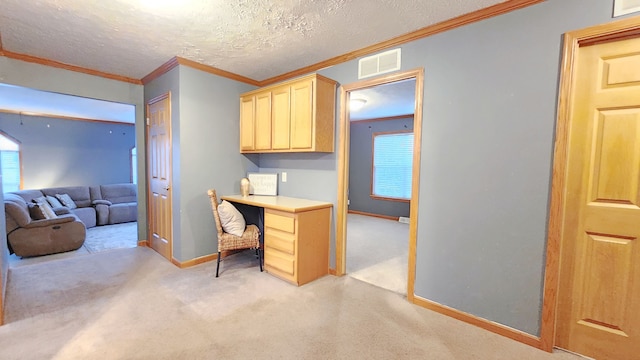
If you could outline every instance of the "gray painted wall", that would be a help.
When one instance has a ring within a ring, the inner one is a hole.
[[[21,142],[23,189],[35,189],[58,186],[92,185],[122,183],[131,182],[130,157],[130,150],[135,144],[135,125],[82,121],[36,116],[21,116],[17,114],[0,113],[0,130]]]
[[[239,97],[241,93],[254,89],[255,87],[180,65],[145,86],[145,101],[171,91],[172,141],[173,150],[172,155],[173,177],[172,181],[173,231],[173,257],[181,262],[217,252],[216,233],[215,225],[207,192],[211,188],[217,189],[219,195],[239,193],[239,180],[249,172],[258,171],[257,156],[244,156],[239,153]]]
[[[541,3],[516,11],[406,44],[402,46],[402,71],[425,68],[418,221],[415,295],[535,335],[539,333],[552,161],[562,33],[610,21],[614,2],[597,0],[555,0]],[[305,197],[336,203],[337,183],[337,154],[320,155],[311,165],[309,156],[279,156],[273,155],[260,157],[261,172],[289,171],[290,183],[282,184],[280,195]],[[357,81],[357,60],[318,71],[323,75],[346,85]],[[335,265],[335,241],[332,241],[331,263]]]
[[[349,210],[353,210],[375,214],[397,217],[409,217],[410,209],[410,203],[396,201],[373,199],[370,195],[371,191],[372,161],[372,133],[381,132],[413,130],[413,117],[402,119],[379,121],[359,121],[351,122],[350,129],[350,149],[349,172]]]
[[[256,87],[180,65],[180,122],[180,200],[180,232],[181,260],[187,260],[217,252],[216,229],[207,190],[215,187],[219,196],[226,194],[236,194],[240,192],[240,179],[246,176],[247,172],[258,171],[257,156],[244,156],[239,153],[239,98],[241,93],[252,90]]]
[[[61,69],[4,57],[0,57],[0,82],[35,89],[85,97],[134,105],[136,117],[136,144],[144,144],[145,135],[144,120],[144,107],[143,86]],[[146,184],[146,157],[142,154],[138,154],[138,233],[139,239],[147,239],[146,208],[147,203],[145,190]]]

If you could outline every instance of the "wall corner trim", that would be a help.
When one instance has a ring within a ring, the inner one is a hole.
[[[175,265],[181,269],[187,268],[207,262],[209,262],[217,259],[217,253],[215,254],[211,254],[199,257],[189,260],[182,262],[172,257],[172,258],[171,262]]]
[[[179,65],[185,66],[211,74],[227,78],[252,85],[256,86],[260,86],[260,82],[243,76],[220,69],[177,56],[175,56],[141,79],[141,83],[146,85]]]
[[[413,299],[413,303],[417,305],[467,323],[497,334],[539,349],[541,349],[541,343],[540,338],[513,328],[482,318],[470,314],[420,297],[414,294]]]
[[[179,65],[177,56],[175,56],[169,60],[151,72],[141,79],[142,84],[145,85],[165,74],[174,68]]]
[[[113,74],[91,69],[85,68],[56,61],[37,57],[35,56],[11,52],[0,48],[0,56],[2,56],[13,59],[42,65],[91,75],[133,84],[138,85],[143,85],[140,80],[131,78],[124,76]]]

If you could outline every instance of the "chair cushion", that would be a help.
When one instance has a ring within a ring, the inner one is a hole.
[[[225,200],[224,199],[217,209],[219,215],[222,228],[227,233],[237,236],[242,236],[246,227],[246,223],[243,216],[232,204]]]

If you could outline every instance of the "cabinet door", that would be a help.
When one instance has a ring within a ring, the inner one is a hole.
[[[257,94],[256,97],[255,136],[255,150],[271,150],[271,92],[269,92]]]
[[[290,148],[290,87],[289,85],[277,88],[272,91],[272,126],[273,124],[272,135],[273,143],[272,149],[277,150],[285,150]]]
[[[255,96],[249,96],[247,97],[242,97],[240,104],[240,151],[254,150],[254,137],[255,115]]]
[[[292,149],[311,149],[313,145],[313,130],[314,126],[313,109],[313,98],[314,80],[306,80],[293,84],[291,87],[291,146]]]

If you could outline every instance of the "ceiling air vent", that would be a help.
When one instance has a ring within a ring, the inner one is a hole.
[[[363,58],[359,60],[358,77],[360,79],[401,69],[401,49],[399,48]]]

